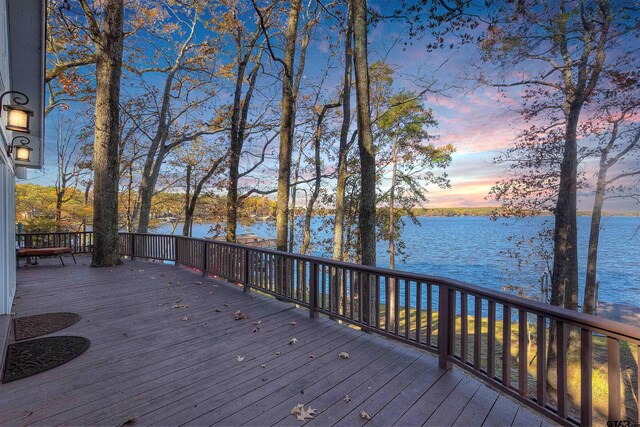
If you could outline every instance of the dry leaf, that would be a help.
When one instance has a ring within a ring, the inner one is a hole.
[[[350,357],[349,353],[345,352],[340,352],[339,355],[340,358],[345,359],[350,359]]]
[[[189,305],[187,304],[176,304],[172,307],[174,308],[181,309],[185,309],[189,307]]]
[[[265,381],[267,381],[267,378],[262,378],[263,383]]]
[[[200,285],[203,283],[201,281],[197,281],[196,284],[196,285]]]
[[[371,420],[372,417],[366,412],[365,411],[361,411],[360,413],[360,417],[366,420]]]
[[[26,412],[22,417],[23,419],[28,417],[34,413],[32,412]]]
[[[311,354],[312,355],[307,356],[312,359],[315,358],[315,355]]]
[[[348,394],[342,399],[346,402],[350,402],[351,400],[351,399],[348,395]]]
[[[226,303],[225,302],[224,306],[227,307],[230,305]]]
[[[289,345],[292,345],[298,342],[299,341],[295,338],[293,338],[289,341]]]
[[[304,406],[302,410],[298,415],[297,413],[297,419],[301,421],[305,421],[308,419],[313,419],[317,413],[317,410],[310,407],[306,410],[305,411]]]
[[[186,316],[181,319],[184,321],[188,321],[189,319],[190,318]]]
[[[281,355],[281,352],[277,351],[279,352],[275,352],[276,357],[277,356]]]
[[[294,325],[293,326],[297,325],[297,322],[295,321],[291,321],[287,323],[290,325]]]
[[[238,355],[237,357],[237,361],[240,362],[242,362],[245,358],[245,357]]]
[[[247,319],[250,317],[245,313],[243,313],[239,310],[237,310],[234,314],[234,319],[236,320],[240,320]]]
[[[139,417],[138,416],[134,416],[129,418],[122,423],[118,425],[118,427],[122,427],[128,425],[130,425],[136,422]]]
[[[310,407],[307,409],[305,409],[303,404],[295,405],[291,411],[291,415],[295,415],[299,421],[305,421],[308,419],[313,419],[317,413],[317,409],[313,409]]]
[[[266,364],[262,364],[261,367],[261,368],[265,369],[263,368],[267,368],[267,365]]]
[[[219,309],[215,309],[215,312],[220,312],[223,310]]]

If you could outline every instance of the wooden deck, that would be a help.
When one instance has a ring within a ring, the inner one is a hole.
[[[120,425],[128,421],[132,425],[349,425],[460,425],[531,426],[549,423],[527,408],[493,390],[456,368],[448,372],[438,368],[436,357],[372,334],[367,334],[325,318],[310,319],[306,311],[255,293],[242,293],[242,288],[181,268],[151,262],[127,261],[117,268],[89,269],[87,258],[78,258],[78,264],[62,268],[54,260],[18,270],[18,294],[13,311],[19,316],[56,311],[71,311],[82,315],[82,321],[53,335],[80,335],[91,339],[91,348],[80,357],[60,367],[16,382],[0,385],[0,425]],[[316,418],[304,423],[289,413],[299,402],[318,410]],[[249,320],[234,320],[236,310],[248,314]],[[348,352],[351,359],[339,359],[339,352]],[[370,421],[361,417],[361,410],[370,415]],[[254,322],[261,322],[256,333]]]

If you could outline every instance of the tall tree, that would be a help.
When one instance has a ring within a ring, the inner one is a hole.
[[[360,259],[361,264],[375,266],[376,260],[376,164],[371,123],[367,33],[367,0],[352,0],[351,4],[353,17],[353,43],[356,95],[357,103],[356,107],[357,115],[358,142],[360,157],[361,178],[360,176],[359,233]],[[368,302],[368,286],[366,286],[362,296],[363,300]]]
[[[94,155],[93,163],[94,169],[94,213],[93,218],[94,248],[92,254],[92,267],[110,266],[120,264],[118,249],[118,189],[119,169],[118,165],[120,84],[122,69],[124,30],[124,0],[106,0],[100,3],[100,9],[93,9],[86,0],[79,0],[80,4],[88,22],[89,32],[95,48],[96,64],[96,89]]]

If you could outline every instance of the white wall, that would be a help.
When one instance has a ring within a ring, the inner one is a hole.
[[[5,148],[8,144],[9,132],[4,129],[4,120],[0,129],[0,315],[10,313],[13,300],[15,295],[16,285],[15,236],[15,185],[14,168],[11,160],[7,156]],[[0,94],[9,89],[9,66],[8,43],[7,0],[0,0]],[[2,103],[7,103],[6,96]]]

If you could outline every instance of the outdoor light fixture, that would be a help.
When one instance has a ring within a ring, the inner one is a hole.
[[[33,111],[23,106],[29,103],[28,97],[23,93],[16,91],[8,91],[1,94],[0,97],[0,105],[2,105],[2,101],[6,95],[12,94],[16,94],[13,99],[13,103],[9,105],[4,105],[2,110],[7,111],[6,129],[15,132],[28,133],[30,132],[29,127],[30,117],[34,115]]]
[[[29,162],[31,154],[32,148],[28,147],[30,141],[27,137],[23,136],[16,136],[12,141],[10,145],[7,150],[7,154],[10,156],[15,149],[15,160],[25,162]],[[17,142],[21,145],[16,145]]]

